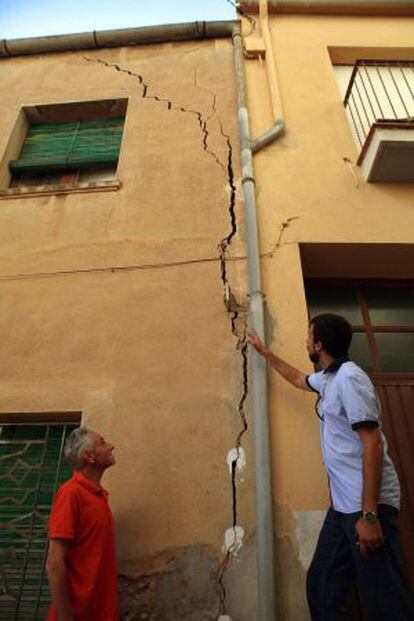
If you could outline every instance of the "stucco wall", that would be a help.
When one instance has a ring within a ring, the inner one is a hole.
[[[255,619],[255,563],[253,521],[251,419],[248,390],[245,410],[249,427],[241,442],[247,453],[247,467],[237,478],[237,522],[245,531],[243,549],[228,566],[222,565],[225,531],[232,526],[233,495],[226,458],[243,426],[238,407],[245,395],[244,356],[232,331],[231,316],[224,306],[218,244],[231,234],[229,258],[245,255],[231,42],[182,43],[1,60],[0,67],[4,95],[0,103],[0,153],[4,151],[22,105],[128,97],[129,103],[118,171],[122,189],[108,192],[0,200],[0,296],[3,342],[1,411],[30,413],[81,411],[85,423],[100,430],[117,445],[117,465],[106,477],[117,522],[124,619],[196,620],[217,618],[225,585],[227,609],[235,621]],[[267,308],[269,341],[274,349],[300,368],[311,370],[304,347],[307,322],[300,244],[380,243],[385,250],[375,268],[392,263],[392,248],[414,240],[414,187],[366,184],[357,168],[342,158],[356,162],[357,155],[327,47],[414,47],[412,18],[275,16],[270,23],[286,126],[285,135],[255,156],[263,281]],[[282,621],[305,621],[304,579],[328,497],[312,395],[299,393],[270,373],[269,378],[278,604]],[[264,62],[246,60],[252,138],[262,133],[272,122]],[[226,262],[228,280],[239,304],[246,305],[245,260]],[[232,179],[234,173],[236,232],[231,236]],[[141,75],[148,85],[145,98],[141,81],[123,70]],[[244,318],[242,309],[235,332],[243,333]],[[347,264],[336,266],[347,277]],[[232,167],[227,166],[231,145]]]
[[[283,15],[270,17],[269,22],[283,107],[280,111],[286,122],[286,133],[273,144],[254,156],[257,189],[262,263],[263,286],[268,312],[268,334],[271,347],[290,362],[308,372],[312,371],[305,348],[307,313],[299,244],[309,243],[320,244],[383,244],[369,275],[373,277],[390,272],[387,266],[394,264],[393,249],[400,244],[412,244],[414,237],[414,185],[367,184],[355,164],[358,157],[327,47],[389,47],[391,59],[395,48],[414,46],[414,19],[407,18],[350,17]],[[269,377],[272,457],[273,467],[278,577],[277,593],[283,621],[300,621],[308,619],[304,597],[305,573],[311,557],[324,510],[328,504],[327,480],[321,463],[318,422],[313,409],[314,396],[297,391],[271,373]],[[262,133],[272,121],[265,62],[246,60],[250,122],[253,138]],[[336,276],[356,276],[355,270],[335,257]],[[326,263],[326,276],[331,275],[333,258],[320,247],[321,264]],[[253,36],[260,36],[259,19],[257,23]],[[395,265],[394,276],[398,275],[399,266]],[[360,50],[358,57],[364,58],[364,51]],[[344,156],[354,164],[344,162]]]
[[[158,45],[5,59],[0,62],[3,95],[0,104],[0,153],[4,151],[22,106],[128,97],[129,101],[118,170],[121,187],[118,191],[2,199],[0,203],[0,315],[3,350],[0,363],[2,382],[0,412],[34,413],[34,419],[44,420],[49,412],[81,411],[83,423],[100,431],[116,445],[117,464],[105,477],[116,519],[124,619],[214,619],[223,611],[223,584],[237,612],[238,575],[251,578],[252,597],[236,619],[254,618],[254,554],[246,554],[243,566],[222,566],[225,531],[233,526],[233,501],[237,502],[237,523],[244,529],[246,542],[252,538],[252,461],[249,398],[244,368],[246,351],[236,345],[244,332],[244,314],[228,313],[223,301],[225,280],[240,305],[246,305],[245,262],[228,260],[244,254],[242,204],[240,199],[236,104],[230,40]],[[227,456],[244,424],[238,408],[244,397],[248,429],[241,441],[247,455],[247,467],[237,478],[237,496],[234,500]],[[221,264],[218,245],[224,240],[228,250]]]

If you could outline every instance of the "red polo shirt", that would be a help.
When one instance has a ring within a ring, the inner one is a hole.
[[[70,542],[66,560],[68,583],[75,621],[118,621],[117,576],[113,515],[107,501],[108,493],[102,487],[94,485],[78,472],[75,472],[70,480],[60,487],[54,500],[49,523],[49,538],[66,540]],[[58,621],[52,604],[46,621]]]

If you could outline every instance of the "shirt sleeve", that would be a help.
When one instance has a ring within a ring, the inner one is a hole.
[[[373,384],[367,375],[361,369],[356,373],[343,375],[341,379],[340,392],[341,399],[348,419],[351,424],[352,429],[356,430],[362,427],[378,427],[380,418],[380,408],[378,399]]]
[[[49,539],[62,539],[73,540],[76,534],[79,512],[78,505],[75,494],[67,487],[64,486],[58,490],[53,503],[49,523]]]
[[[313,391],[319,393],[320,392],[321,380],[322,371],[321,371],[306,376],[306,382],[309,388]]]

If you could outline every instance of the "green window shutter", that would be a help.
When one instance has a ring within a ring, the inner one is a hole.
[[[38,171],[67,168],[79,168],[115,164],[118,160],[123,130],[124,118],[93,121],[83,121],[76,123],[56,123],[32,125],[22,149],[19,159],[9,162],[9,168],[13,175],[20,172]]]
[[[68,153],[73,142],[78,125],[78,123],[63,123],[61,124],[39,124],[31,126],[18,160],[10,162],[9,167],[12,173],[41,170],[65,167]]]
[[[75,137],[68,156],[68,160],[69,166],[80,167],[98,165],[116,164],[118,160],[122,137],[124,119],[111,119],[109,120],[93,121],[83,122],[80,126]]]
[[[45,567],[47,548],[47,523],[53,497],[58,486],[71,475],[68,465],[63,458],[63,448],[65,437],[76,425],[0,425],[0,621],[43,621],[46,615],[50,599]]]

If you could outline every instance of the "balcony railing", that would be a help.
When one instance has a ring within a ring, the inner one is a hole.
[[[362,150],[373,127],[377,123],[386,124],[412,125],[414,121],[414,61],[368,60],[358,60],[354,66],[345,97],[344,104],[348,112],[355,136]]]

